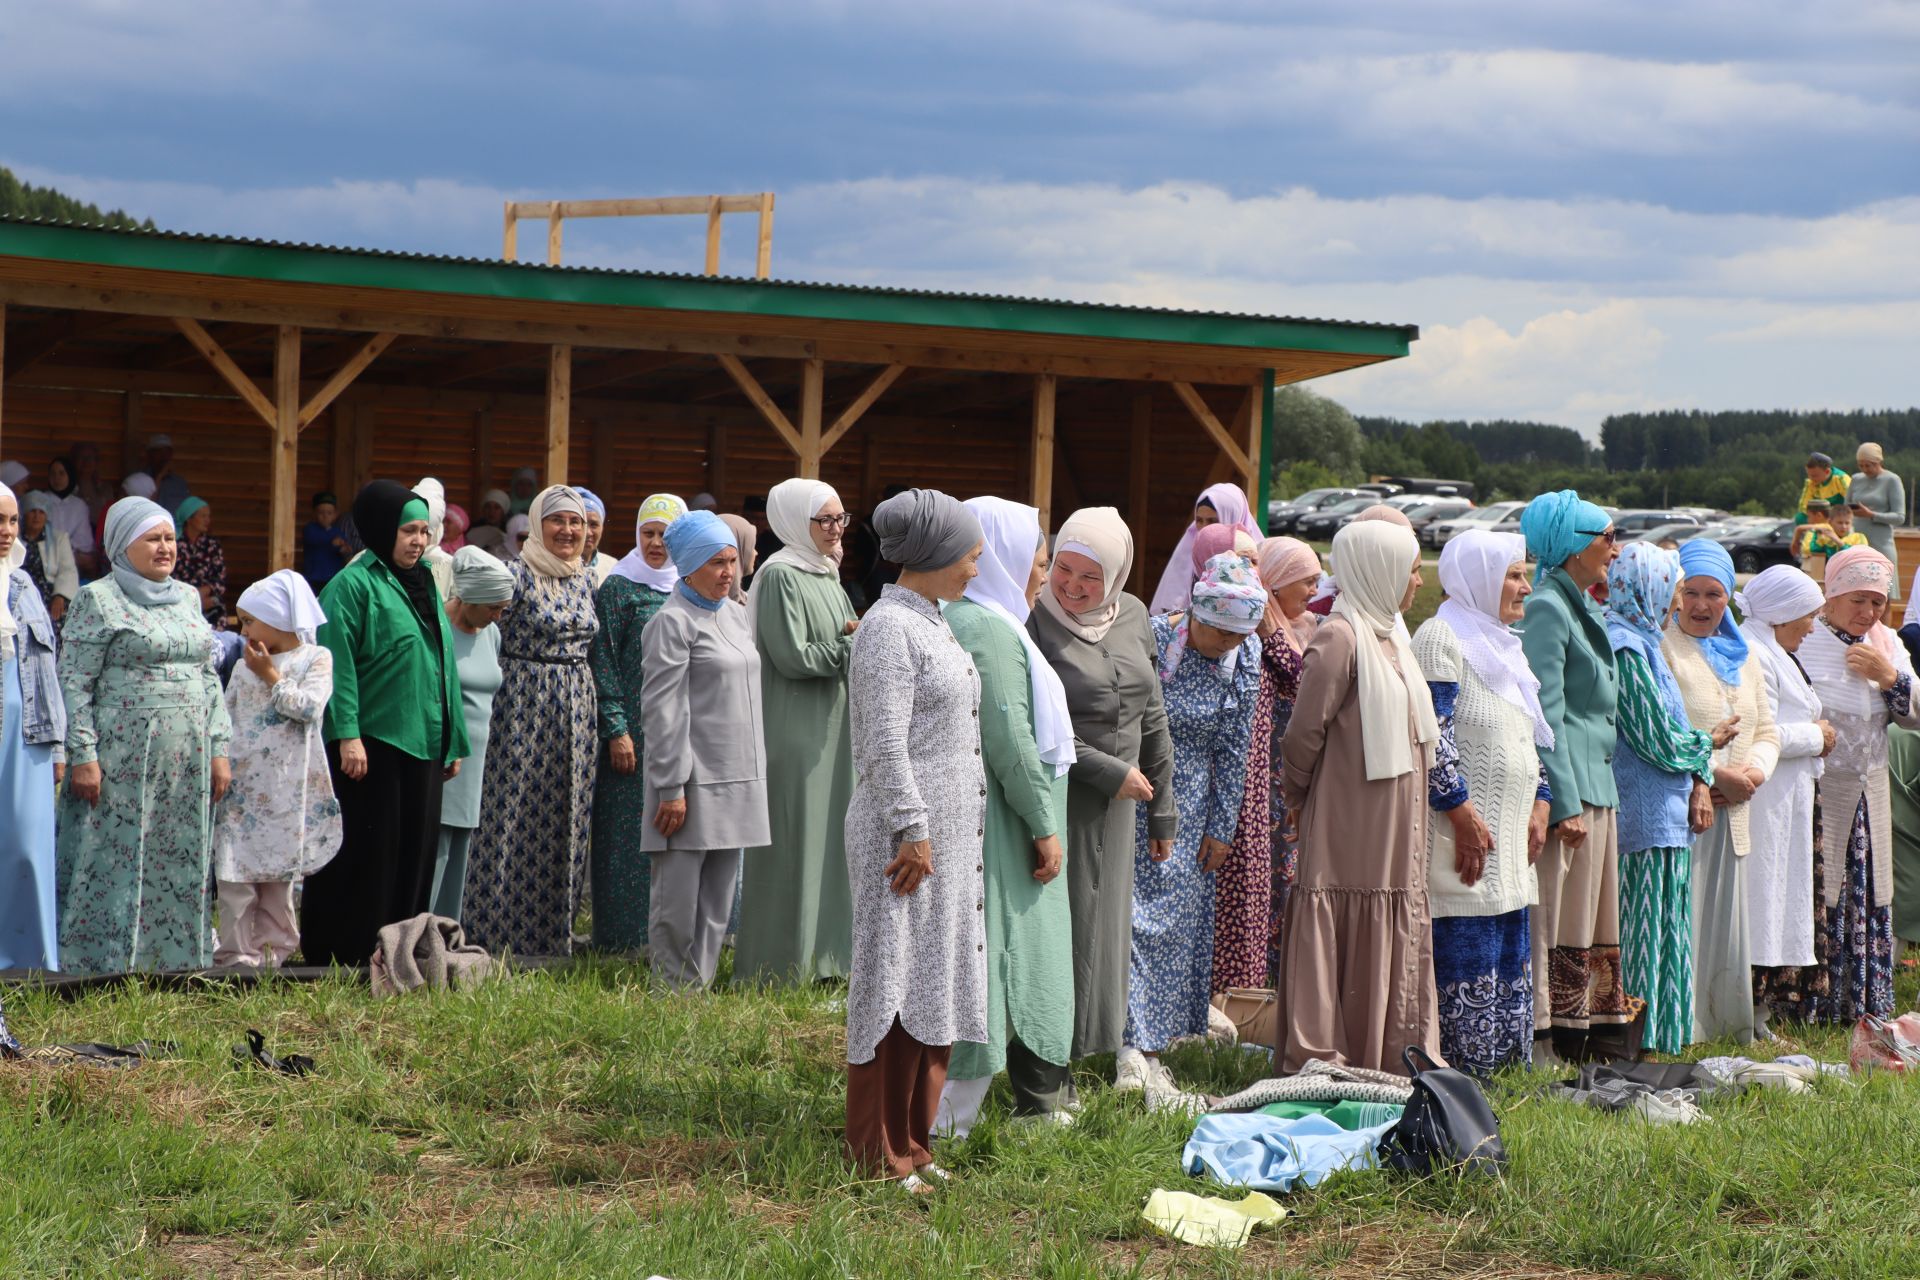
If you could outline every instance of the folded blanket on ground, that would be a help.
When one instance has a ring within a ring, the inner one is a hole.
[[[1286,1119],[1256,1114],[1209,1114],[1199,1121],[1183,1152],[1183,1167],[1192,1175],[1204,1173],[1225,1186],[1262,1190],[1290,1191],[1296,1183],[1312,1188],[1336,1171],[1376,1166],[1378,1143],[1394,1122],[1348,1131],[1323,1115]]]
[[[484,949],[466,942],[462,928],[455,920],[426,913],[383,927],[377,935],[377,946],[370,965],[372,992],[380,997],[418,989],[466,988],[477,984],[491,974],[494,962]]]
[[[1215,1112],[1251,1111],[1273,1103],[1289,1101],[1349,1101],[1406,1104],[1412,1096],[1411,1082],[1405,1077],[1378,1071],[1340,1066],[1317,1060],[1306,1063],[1296,1075],[1263,1080],[1236,1094],[1215,1100],[1210,1109]]]

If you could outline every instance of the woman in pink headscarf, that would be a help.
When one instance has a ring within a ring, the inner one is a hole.
[[[470,525],[470,519],[462,506],[448,502],[445,508],[443,537],[440,546],[448,555],[452,555],[468,544],[465,535]]]
[[[1823,889],[1830,986],[1828,1004],[1814,1015],[1825,1021],[1851,1021],[1864,1013],[1887,1016],[1893,1009],[1893,904],[1896,875],[1888,769],[1888,725],[1920,729],[1920,708],[1915,708],[1913,666],[1897,636],[1882,623],[1895,574],[1891,562],[1877,551],[1865,546],[1846,548],[1827,562],[1824,586],[1826,602],[1821,618],[1795,654],[1814,686],[1837,739],[1820,784],[1822,808],[1832,830],[1846,831],[1843,857],[1828,855]]]
[[[1152,600],[1149,613],[1158,614],[1184,610],[1189,603],[1192,587],[1208,557],[1199,555],[1194,542],[1202,532],[1214,526],[1244,531],[1252,541],[1259,539],[1264,532],[1251,517],[1245,490],[1225,482],[1208,486],[1196,501],[1192,520],[1170,558]],[[1215,554],[1232,547],[1233,543],[1216,544]]]

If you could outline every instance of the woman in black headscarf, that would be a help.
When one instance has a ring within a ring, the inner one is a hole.
[[[334,655],[334,689],[326,714],[327,752],[345,827],[340,853],[307,879],[302,902],[302,953],[308,964],[366,964],[380,927],[424,912],[428,905],[439,830],[442,787],[469,751],[454,655],[435,583],[422,558],[431,541],[426,501],[393,481],[379,480],[363,489],[353,504],[353,520],[370,554],[357,558],[329,582],[321,598],[327,618],[317,637]]]

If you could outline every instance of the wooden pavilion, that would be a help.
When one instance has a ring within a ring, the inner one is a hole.
[[[1114,505],[1128,515],[1138,543],[1134,585],[1152,582],[1206,484],[1233,479],[1265,510],[1273,387],[1406,355],[1417,328],[463,259],[0,219],[0,458],[19,459],[39,478],[49,458],[82,441],[97,444],[108,478],[140,468],[150,434],[171,435],[177,469],[212,506],[235,589],[272,568],[293,565],[310,493],[332,489],[346,501],[368,479],[437,476],[466,508],[522,466],[593,488],[610,504],[608,551],[626,551],[638,503],[647,492],[712,493],[725,511],[794,473],[827,478],[854,512],[867,511],[890,483],[1025,498],[1052,520],[1081,505]]]

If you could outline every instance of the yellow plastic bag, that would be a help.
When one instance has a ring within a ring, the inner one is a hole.
[[[1243,1246],[1257,1226],[1279,1222],[1287,1211],[1269,1196],[1255,1191],[1239,1201],[1230,1201],[1215,1197],[1201,1197],[1191,1193],[1156,1189],[1149,1197],[1142,1216],[1151,1226],[1182,1242],[1213,1247],[1239,1248]]]

